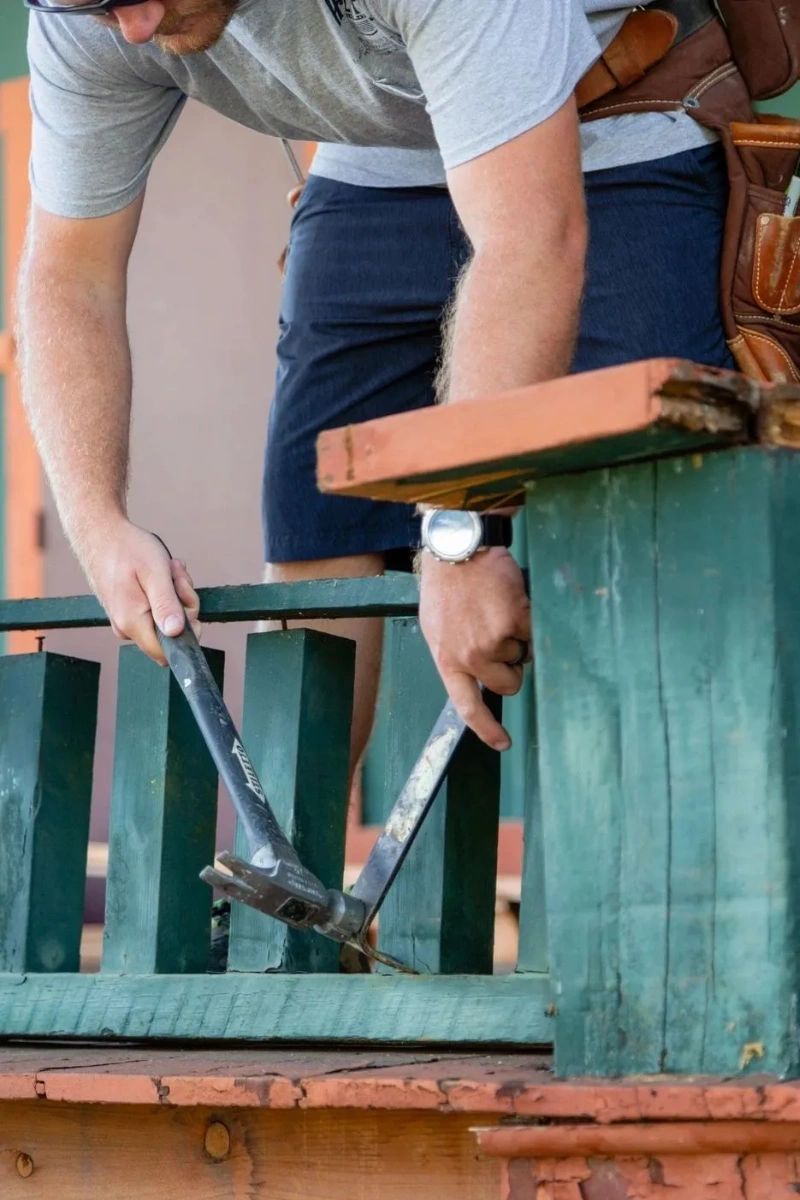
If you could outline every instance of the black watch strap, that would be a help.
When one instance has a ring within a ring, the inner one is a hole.
[[[511,518],[507,516],[490,514],[481,516],[481,521],[483,528],[483,536],[482,545],[486,547],[499,546],[507,548],[511,546],[513,534]]]

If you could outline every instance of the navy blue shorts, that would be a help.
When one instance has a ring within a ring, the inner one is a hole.
[[[439,188],[374,189],[311,177],[293,220],[281,314],[276,393],[270,414],[263,491],[266,561],[283,562],[403,550],[418,543],[418,522],[409,506],[322,495],[315,484],[315,440],[321,430],[431,405],[440,341],[440,321],[456,280],[470,252],[447,190]],[[728,187],[720,148],[707,146],[657,160],[589,174],[586,180],[590,232],[586,292],[573,371],[579,372],[649,357],[676,356],[718,366],[732,366],[721,323],[718,296],[719,258]]]

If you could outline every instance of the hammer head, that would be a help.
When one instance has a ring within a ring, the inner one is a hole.
[[[248,905],[297,929],[315,929],[335,940],[346,941],[359,932],[365,920],[365,906],[361,902],[334,889],[325,889],[313,875],[291,862],[273,858],[268,867],[257,866],[228,852],[222,852],[217,860],[226,868],[225,874],[213,867],[206,867],[201,873],[201,878],[230,898]]]

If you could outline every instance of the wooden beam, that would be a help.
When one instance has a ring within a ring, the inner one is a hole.
[[[554,1079],[551,1056],[528,1053],[447,1051],[440,1049],[321,1049],[314,1046],[270,1048],[232,1047],[200,1049],[184,1046],[70,1046],[54,1042],[0,1047],[0,1101],[36,1100],[44,1106],[53,1103],[139,1106],[295,1109],[433,1110],[437,1112],[494,1113],[511,1118],[557,1122],[571,1121],[621,1129],[640,1122],[746,1121],[764,1126],[800,1123],[800,1081],[765,1075],[732,1079],[710,1076],[631,1076],[618,1080]]]
[[[800,646],[796,622],[800,604],[800,457],[755,446],[538,483],[529,496],[530,565],[534,586],[534,620],[541,801],[543,816],[550,966],[557,994],[557,1074],[700,1073],[773,1072],[795,1078],[800,1067],[791,998],[798,989],[797,882]]]
[[[642,1125],[635,1124],[608,1126],[568,1123],[542,1128],[533,1127],[477,1130],[479,1147],[485,1155],[510,1159],[525,1158],[538,1159],[587,1157],[645,1157],[653,1155],[696,1155],[701,1153],[740,1156],[752,1154],[796,1152],[800,1141],[800,1122],[772,1123],[760,1121],[709,1121],[665,1122]]]
[[[406,1200],[410,1189],[439,1200],[492,1200],[499,1195],[500,1166],[496,1160],[476,1157],[471,1115],[410,1112],[226,1110],[222,1115],[215,1107],[185,1109],[94,1105],[60,1106],[30,1102],[0,1105],[0,1196],[30,1200],[141,1200],[188,1197],[194,1200],[318,1200]],[[487,1113],[482,1125],[497,1120]]]
[[[343,579],[232,586],[198,589],[201,605],[201,619],[205,622],[233,622],[263,619],[294,619],[328,617],[371,616],[375,617],[415,615],[418,608],[418,583],[413,575],[394,575],[364,579]],[[101,627],[108,626],[108,618],[99,603],[92,595],[55,598],[0,601],[0,631]]]
[[[0,975],[0,1037],[122,1039],[210,1039],[226,1041],[283,1042],[334,1039],[341,1045],[374,1043],[533,1046],[547,1044],[554,1024],[546,1014],[551,999],[548,979],[537,976],[508,975],[490,978],[465,976],[298,975],[233,973],[225,975],[138,976],[74,975]]]
[[[389,500],[423,501],[443,506],[462,507],[516,495],[531,479],[705,446],[722,446],[754,437],[754,413],[770,390],[736,374],[674,360],[656,359],[568,377],[479,400],[436,407],[324,432],[318,438],[318,483],[324,492]],[[786,403],[798,404],[800,387],[782,391]]]

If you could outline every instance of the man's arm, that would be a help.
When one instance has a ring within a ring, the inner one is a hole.
[[[128,521],[126,505],[131,388],[131,363],[125,316],[127,266],[141,211],[141,198],[123,210],[107,217],[79,220],[55,216],[35,207],[32,214],[18,288],[18,342],[25,404],[67,536],[119,637],[132,640],[157,661],[164,662],[153,626],[153,617],[164,632],[177,634],[184,625],[183,605],[195,621],[199,604],[184,564],[169,558],[156,538]]]
[[[461,282],[449,327],[442,399],[455,403],[567,374],[572,359],[583,283],[587,234],[577,112],[572,99],[555,114],[531,130],[448,173],[450,191],[475,254]],[[521,668],[507,665],[518,656],[518,642],[530,639],[530,614],[521,574],[506,550],[492,548],[457,566],[441,563],[428,554],[422,556],[421,623],[448,692],[468,724],[487,744],[507,749],[508,737],[481,699],[478,681],[503,696],[520,690]]]

